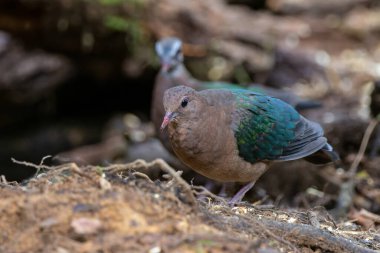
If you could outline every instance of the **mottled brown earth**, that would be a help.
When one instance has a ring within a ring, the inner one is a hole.
[[[205,191],[196,187],[192,188],[161,160],[149,163],[140,160],[130,164],[101,167],[79,167],[75,164],[67,164],[56,167],[46,168],[42,166],[45,171],[22,186],[2,181],[0,191],[2,198],[0,205],[0,251],[8,253],[37,252],[65,253],[72,252],[198,252],[353,252],[373,252],[380,249],[380,239],[373,227],[370,231],[348,220],[336,221],[322,208],[303,210],[278,209],[272,206],[244,204],[231,208],[219,199],[214,199]],[[154,181],[140,171],[159,168],[165,171],[164,175]]]

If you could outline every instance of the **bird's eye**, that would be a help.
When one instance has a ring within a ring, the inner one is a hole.
[[[181,102],[181,105],[183,108],[187,106],[188,102],[188,98],[184,98]]]

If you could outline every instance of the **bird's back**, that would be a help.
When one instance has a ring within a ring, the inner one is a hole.
[[[202,91],[208,98],[209,103],[219,106],[229,106],[233,107],[231,128],[233,129],[239,154],[244,160],[253,163],[261,161],[281,161],[301,159],[309,156],[320,150],[324,150],[329,154],[333,152],[324,135],[322,127],[317,123],[307,120],[296,111],[293,107],[279,99],[246,90],[226,89],[227,90]],[[327,160],[334,160],[332,155]]]

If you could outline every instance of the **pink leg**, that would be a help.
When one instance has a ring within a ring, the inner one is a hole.
[[[228,203],[228,204],[232,206],[240,202],[248,191],[254,186],[255,182],[256,181],[252,181],[240,189]]]
[[[223,185],[222,186],[218,194],[218,196],[223,197],[227,197],[229,192],[231,192],[235,184],[231,182],[225,182],[221,184]]]

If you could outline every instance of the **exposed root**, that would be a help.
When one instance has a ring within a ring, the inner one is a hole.
[[[115,164],[104,168],[104,172],[105,171],[112,173],[117,173],[131,170],[135,170],[132,175],[143,177],[150,182],[153,182],[146,174],[136,171],[143,168],[146,169],[157,167],[163,171],[171,176],[175,182],[183,188],[188,200],[189,200],[193,207],[197,207],[197,201],[193,194],[191,186],[181,177],[181,172],[176,171],[165,162],[164,160],[160,159],[153,160],[152,162],[147,162],[143,160],[139,159],[131,163],[125,164]],[[42,169],[49,170],[54,170],[55,173],[60,172],[63,170],[71,169],[75,173],[79,175],[87,178],[97,184],[99,184],[99,182],[90,176],[85,173],[83,173],[75,163],[71,163],[65,164],[58,166],[51,166],[43,165],[43,161],[50,156],[44,157],[39,165],[29,162],[23,161],[19,161],[13,158],[11,158],[13,162],[22,165],[34,168],[37,170],[36,176]]]
[[[349,179],[340,186],[340,191],[337,202],[337,205],[333,212],[336,217],[340,217],[346,214],[351,206],[352,205],[355,185],[355,178],[358,167],[364,156],[369,140],[371,135],[378,123],[378,120],[372,119],[369,124],[366,130],[361,143],[358,153],[350,167],[348,174]]]
[[[363,231],[343,231],[331,228],[332,231],[311,225],[295,223],[290,221],[279,221],[260,217],[262,216],[249,212],[243,215],[233,211],[235,209],[230,209],[227,207],[223,207],[223,215],[217,218],[212,215],[208,214],[207,217],[212,219],[213,224],[222,228],[228,225],[234,227],[239,230],[243,228],[253,234],[263,233],[268,237],[292,249],[291,252],[298,252],[299,247],[305,246],[319,248],[331,252],[348,252],[371,253],[377,251],[366,248],[354,240],[343,237],[345,236],[350,237],[350,233],[358,233],[354,235],[363,235]],[[237,217],[240,218],[232,224],[227,217]]]
[[[359,164],[362,160],[368,144],[370,138],[374,130],[378,123],[378,120],[376,119],[372,119],[369,124],[366,130],[364,135],[360,146],[359,151],[354,161],[351,165],[349,172],[351,175],[351,177],[354,177],[355,175]]]
[[[0,186],[4,187],[13,188],[18,186],[18,183],[16,182],[9,182],[4,175],[1,175],[0,178]]]
[[[159,167],[163,171],[169,174],[177,183],[179,185],[183,188],[186,195],[192,206],[196,208],[198,206],[197,201],[193,194],[191,187],[177,172],[162,159],[156,159],[151,162],[147,162],[143,160],[139,159],[129,164],[118,164],[109,166],[105,168],[105,171],[116,173],[128,170],[138,170],[144,168],[148,168]]]
[[[149,178],[149,176],[143,173],[139,172],[135,171],[137,172],[133,172],[132,175],[135,176],[140,177],[145,179],[151,183],[155,183]]]
[[[343,237],[334,234],[328,231],[314,227],[309,225],[301,224],[296,224],[266,220],[260,220],[264,225],[276,234],[283,235],[288,240],[299,245],[304,245],[313,247],[317,247],[326,250],[336,252],[349,252],[368,253],[372,253],[376,252],[355,243]]]
[[[22,165],[29,167],[35,168],[37,170],[36,174],[37,174],[41,171],[39,170],[45,169],[47,170],[53,168],[53,167],[45,165],[43,165],[43,161],[50,156],[46,156],[44,157],[43,157],[39,165],[34,164],[34,163],[23,161],[19,161],[14,158],[11,158],[11,161],[14,163]]]
[[[300,252],[295,246],[295,245],[288,241],[283,238],[284,236],[282,237],[278,236],[265,225],[263,223],[256,221],[255,224],[261,228],[269,237],[273,238],[279,242],[284,244],[288,246],[293,249],[294,252]],[[280,233],[280,235],[283,235],[283,233]]]
[[[194,189],[193,191],[195,195],[202,197],[209,197],[220,202],[224,204],[227,204],[227,200],[226,202],[225,198],[218,196],[215,194],[209,191],[209,190],[202,186],[194,186],[193,184],[192,188]]]

